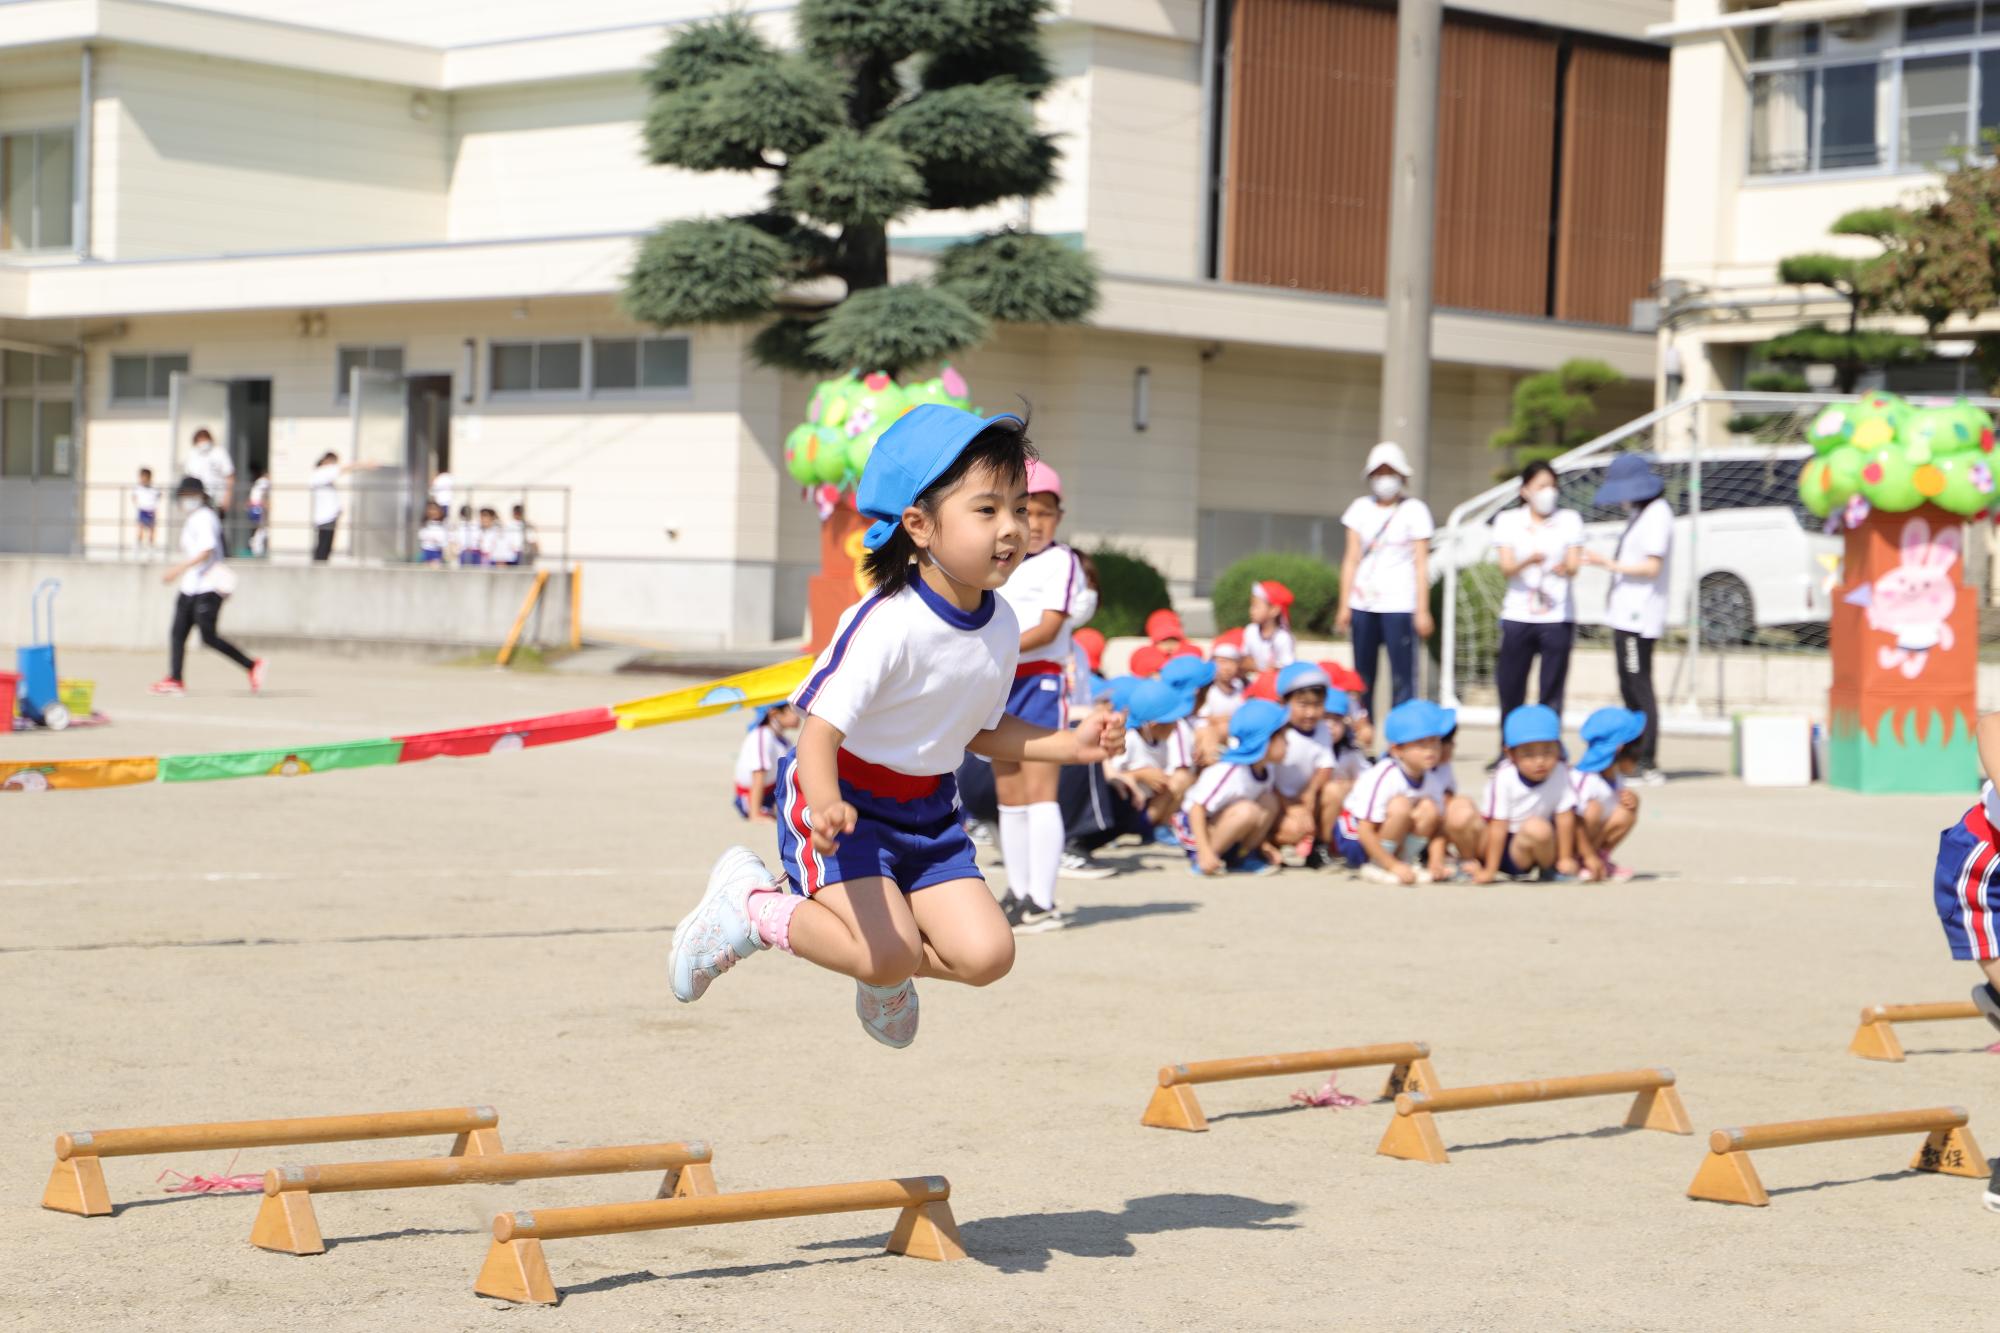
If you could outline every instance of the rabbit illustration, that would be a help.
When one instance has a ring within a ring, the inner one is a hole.
[[[1900,540],[1902,563],[1876,580],[1866,614],[1869,627],[1894,635],[1896,644],[1879,648],[1878,659],[1883,670],[1897,670],[1912,680],[1923,671],[1931,650],[1951,651],[1954,637],[1949,621],[1958,594],[1951,570],[1959,555],[1961,535],[1956,528],[1946,529],[1932,542],[1930,526],[1918,517],[1905,524]]]

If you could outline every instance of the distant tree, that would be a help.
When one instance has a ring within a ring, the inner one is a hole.
[[[624,304],[636,318],[662,327],[762,322],[751,349],[766,364],[813,374],[849,368],[902,372],[985,340],[992,321],[1067,323],[1085,319],[1097,303],[1096,268],[1087,255],[1053,238],[1008,229],[947,247],[929,281],[890,284],[887,233],[890,223],[918,210],[969,210],[1045,193],[1055,181],[1059,152],[1054,137],[1037,129],[1033,105],[1054,79],[1037,28],[1048,0],[800,0],[793,11],[800,50],[780,52],[739,12],[688,26],[656,56],[648,77],[653,94],[644,134],[650,161],[694,170],[760,173],[773,180],[767,206],[743,217],[678,220],[646,239],[626,280]]]
[[[1495,472],[1500,480],[1513,475],[1530,462],[1550,459],[1589,440],[1592,433],[1587,427],[1596,413],[1595,393],[1623,381],[1624,376],[1603,361],[1579,358],[1566,361],[1555,370],[1526,377],[1514,387],[1511,424],[1490,436],[1489,446],[1506,454],[1506,460]]]
[[[1884,257],[1861,275],[1862,286],[1882,310],[1919,317],[1933,336],[1952,316],[1975,318],[2000,306],[2000,165],[1990,157],[1996,140],[1990,131],[1985,159],[1962,158],[1945,172],[1935,189],[1898,212],[1898,225],[1886,241]],[[1988,391],[2000,386],[2000,339],[1977,338],[1980,363]]]
[[[1862,326],[1865,319],[1898,312],[1893,285],[1885,279],[1894,266],[1894,257],[1907,244],[1908,212],[1895,208],[1855,210],[1838,218],[1829,230],[1836,235],[1866,237],[1882,247],[1882,254],[1861,258],[1814,252],[1780,259],[1777,276],[1785,284],[1825,289],[1847,305],[1847,314],[1838,327],[1830,328],[1822,320],[1809,323],[1762,343],[1757,350],[1763,358],[1796,374],[1812,364],[1831,366],[1839,393],[1854,394],[1864,373],[1893,364],[1921,360],[1928,354],[1926,338]]]

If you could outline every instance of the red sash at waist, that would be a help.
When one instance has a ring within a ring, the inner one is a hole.
[[[936,775],[909,775],[862,760],[842,748],[837,753],[837,773],[841,780],[869,794],[887,799],[908,802],[931,796],[939,789],[941,779]]]
[[[1061,675],[1064,671],[1064,664],[1056,661],[1019,662],[1014,676],[1017,680],[1040,675]]]

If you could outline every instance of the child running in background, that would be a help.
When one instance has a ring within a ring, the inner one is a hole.
[[[1441,759],[1442,737],[1456,729],[1455,714],[1428,701],[1415,698],[1393,708],[1382,724],[1390,752],[1355,781],[1336,825],[1334,848],[1365,881],[1409,885],[1431,881],[1430,871],[1401,859],[1404,841],[1413,833],[1428,844],[1438,835],[1441,820],[1435,805],[1420,798],[1426,776]]]
[[[1972,989],[1973,1004],[1996,1028],[2000,1028],[2000,890],[1994,887],[2000,867],[2000,794],[1996,794],[1996,776],[2000,776],[2000,713],[1989,713],[1979,719],[1976,732],[1980,762],[1986,777],[1979,797],[1959,822],[1941,832],[1934,874],[1934,901],[1953,959],[1977,962],[1986,978]],[[1983,1199],[1986,1210],[2000,1214],[2000,1165],[1996,1167]]]
[[[1026,541],[1017,566],[998,591],[1023,629],[1007,713],[1034,727],[1059,733],[1068,726],[1066,677],[1078,604],[1087,586],[1079,559],[1070,548],[1054,539],[1063,516],[1060,476],[1037,458],[1026,465]],[[1056,906],[1055,889],[1067,840],[1059,798],[1059,763],[994,759],[992,765],[998,808],[998,839],[1009,884],[1002,908],[1012,926],[1025,933],[1037,933],[1069,924]]]
[[[1252,585],[1248,609],[1249,623],[1242,630],[1242,651],[1250,675],[1287,666],[1296,660],[1296,643],[1290,627],[1289,612],[1295,598],[1289,587],[1275,580],[1266,580]]]
[[[1326,718],[1330,683],[1319,666],[1299,661],[1279,671],[1276,687],[1289,718],[1284,759],[1272,763],[1273,789],[1279,801],[1279,813],[1266,854],[1281,859],[1286,851],[1293,851],[1307,868],[1319,869],[1327,863],[1335,823],[1352,781],[1335,793],[1332,781],[1335,763],[1333,734]]]
[[[1595,711],[1585,719],[1580,732],[1587,749],[1573,767],[1572,787],[1575,793],[1579,852],[1588,878],[1622,882],[1632,879],[1632,872],[1613,861],[1612,852],[1628,837],[1636,825],[1640,807],[1639,797],[1623,781],[1639,772],[1638,744],[1648,723],[1644,713],[1610,706]]]
[[[427,502],[425,510],[425,520],[418,533],[419,557],[421,564],[443,567],[450,538],[445,520],[446,510],[435,500]]]
[[[758,708],[739,749],[734,776],[734,806],[740,816],[751,822],[775,822],[776,804],[776,772],[779,762],[793,750],[791,734],[799,724],[799,713],[788,701]]]
[[[157,549],[157,521],[161,495],[159,488],[154,485],[150,468],[141,467],[138,471],[138,479],[132,493],[137,528],[136,545],[143,549]]]
[[[1248,702],[1231,719],[1229,748],[1192,785],[1175,820],[1175,831],[1196,875],[1208,876],[1229,872],[1262,875],[1278,869],[1258,854],[1278,816],[1277,802],[1271,791],[1272,766],[1283,761],[1288,746],[1286,709],[1265,699]]]
[[[1486,823],[1484,854],[1471,873],[1477,883],[1491,883],[1497,875],[1568,878],[1577,875],[1575,793],[1562,757],[1560,716],[1550,707],[1538,704],[1518,708],[1504,719],[1502,734],[1505,757],[1490,777],[1479,810]]]
[[[1127,724],[1124,752],[1107,764],[1107,776],[1135,806],[1142,808],[1155,828],[1169,826],[1196,777],[1196,769],[1180,725],[1193,707],[1188,695],[1163,681],[1141,681],[1127,692]]]
[[[1021,418],[1006,414],[985,419],[942,405],[924,403],[898,419],[877,443],[857,488],[856,508],[876,522],[864,534],[864,571],[876,590],[847,612],[792,703],[804,717],[797,749],[778,764],[780,878],[742,846],[722,853],[702,899],[674,931],[669,965],[675,998],[691,1003],[734,964],[772,946],[857,980],[856,1013],[871,1038],[897,1048],[910,1044],[919,1023],[915,975],[983,986],[1007,974],[1014,959],[1014,935],[980,872],[960,819],[953,776],[968,750],[1008,762],[1098,763],[1124,746],[1123,724],[1116,714],[1092,714],[1070,731],[1050,731],[1007,714],[1022,630],[996,592],[1020,562],[1027,538],[1027,463],[1034,458]]]

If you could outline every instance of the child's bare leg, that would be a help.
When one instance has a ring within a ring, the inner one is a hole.
[[[1265,831],[1269,826],[1269,813],[1259,802],[1240,800],[1229,806],[1211,820],[1209,827],[1210,844],[1225,859],[1255,850],[1262,843]]]
[[[1341,809],[1351,789],[1351,781],[1330,781],[1321,788],[1315,825],[1315,835],[1317,843],[1329,845],[1333,842],[1333,832]]]
[[[1592,835],[1601,855],[1607,855],[1629,835],[1636,825],[1638,811],[1618,805],[1603,819],[1601,830]]]
[[[895,884],[883,877],[868,877],[828,886],[795,910],[788,926],[792,952],[828,969],[874,986],[894,986],[914,975],[926,960],[921,932],[903,893]]]
[[[1272,840],[1281,847],[1295,843],[1306,837],[1312,836],[1315,830],[1315,813],[1303,797],[1299,800],[1284,803]]]
[[[1015,947],[1012,930],[983,879],[960,879],[928,886],[906,896],[906,904],[921,932],[923,959],[915,975],[983,987],[1006,976],[1014,963]]]
[[[1553,824],[1544,818],[1528,819],[1512,836],[1512,858],[1515,865],[1525,870],[1529,869],[1554,866],[1557,859],[1556,833]]]
[[[2000,991],[2000,959],[1980,960],[1980,965],[1989,982],[1996,991]]]
[[[1486,822],[1479,813],[1476,803],[1464,796],[1452,796],[1448,800],[1444,823],[1444,832],[1459,857],[1469,860],[1478,860],[1483,856],[1486,834]]]
[[[1400,852],[1404,841],[1412,830],[1415,805],[1408,796],[1396,796],[1388,804],[1377,834],[1383,847],[1393,859],[1401,860]]]

